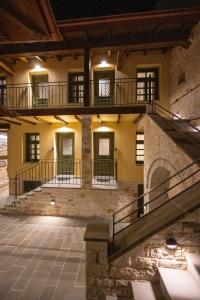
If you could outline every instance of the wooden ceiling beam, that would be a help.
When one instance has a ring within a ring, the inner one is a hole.
[[[7,18],[13,22],[18,26],[28,33],[32,35],[33,35],[39,39],[47,38],[47,35],[43,32],[42,32],[40,28],[36,28],[35,24],[31,23],[30,21],[26,19],[26,17],[20,14],[16,9],[17,8],[12,7],[7,1],[2,1],[4,2],[1,2],[0,12]]]
[[[82,123],[82,120],[79,116],[75,115],[74,114],[75,119],[81,123]]]
[[[0,129],[9,129],[10,128],[10,124],[1,122],[0,125]]]
[[[5,121],[5,122],[10,123],[16,125],[21,125],[21,123],[11,120],[8,120],[10,119],[0,117],[0,120]]]
[[[5,61],[0,60],[0,67],[6,71],[9,75],[14,76],[14,74],[15,74],[13,69],[4,62]]]
[[[30,61],[27,57],[20,56],[19,58],[22,62],[27,63],[31,62]]]
[[[17,116],[21,116],[21,113],[13,111],[14,110],[10,110],[4,107],[0,106],[0,114],[4,116],[9,117],[15,118]]]
[[[57,121],[58,120],[66,125],[68,125],[68,122],[61,118],[60,116],[54,115],[54,117]]]
[[[117,120],[117,124],[119,124],[120,123],[121,115],[122,114],[118,114]]]
[[[20,117],[16,117],[16,119],[22,122],[32,125],[36,125],[36,123],[32,121],[24,119],[25,118]]]
[[[117,61],[116,66],[117,64],[117,70],[120,71],[122,69],[123,65],[123,51],[122,50],[118,50],[117,55]]]
[[[45,63],[46,60],[44,56],[37,56],[36,54],[35,58],[40,61],[40,62]]]
[[[143,114],[139,114],[133,121],[133,124],[135,124],[141,120],[143,116]]]
[[[102,125],[103,124],[102,120],[99,113],[98,115],[97,113],[98,122]]]
[[[34,116],[34,119],[42,123],[44,123],[48,125],[52,125],[52,123],[47,121],[40,117]]]

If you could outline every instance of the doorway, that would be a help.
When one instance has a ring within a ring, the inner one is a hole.
[[[48,105],[48,96],[49,98],[48,91],[48,75],[46,74],[42,75],[32,75],[32,102],[34,107],[47,107]]]
[[[113,104],[114,92],[114,79],[115,75],[114,71],[103,71],[105,72],[100,71],[96,71],[95,73],[94,71],[94,101],[95,105],[111,105]]]
[[[57,175],[73,175],[74,173],[74,133],[57,133],[57,160],[58,158],[57,167]]]
[[[94,176],[102,176],[106,178],[107,177],[113,177],[114,175],[114,132],[95,132],[93,142],[94,140]]]

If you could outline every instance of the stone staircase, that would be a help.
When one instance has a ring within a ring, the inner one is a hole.
[[[167,134],[176,144],[176,145],[180,147],[180,149],[194,161],[200,158],[200,131],[196,129],[186,122],[179,120],[171,120],[163,117],[158,114],[154,113],[155,114],[149,114],[148,116]]]
[[[134,300],[200,300],[200,256],[196,254],[188,254],[188,266],[187,270],[183,270],[168,268],[158,268],[160,283],[154,283],[146,281],[130,281],[133,297]],[[106,300],[116,300],[119,298],[116,296],[106,296]]]

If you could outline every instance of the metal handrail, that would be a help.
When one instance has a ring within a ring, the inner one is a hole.
[[[136,202],[140,199],[151,193],[161,186],[166,183],[170,180],[177,176],[193,165],[198,163],[200,162],[200,158],[199,160],[195,160],[197,161],[191,163],[185,167],[181,169],[172,175],[167,179],[165,180],[160,184],[153,188],[149,191],[148,192],[141,195],[131,202],[124,206],[120,209],[116,211],[113,215],[113,216],[117,214],[123,210],[124,209],[130,206]]]
[[[165,111],[171,115],[175,118],[183,122],[195,130],[199,132],[200,132],[200,129],[199,129],[193,125],[190,124],[189,121],[186,120],[181,118],[178,116],[174,114],[168,110],[164,107],[157,103],[153,101],[152,100],[152,105],[155,106],[157,106]],[[169,118],[174,121],[176,121],[172,118]]]
[[[113,245],[115,240],[115,236],[124,230],[128,227],[132,225],[136,222],[143,218],[146,214],[142,215],[144,216],[139,217],[133,222],[116,232],[115,231],[115,226],[125,219],[129,217],[135,213],[140,211],[141,208],[148,205],[153,202],[161,196],[165,195],[166,194],[171,190],[184,182],[199,172],[200,172],[200,168],[189,175],[187,177],[182,179],[177,183],[172,186],[152,199],[153,200],[148,201],[143,205],[138,206],[137,209],[135,209],[130,212],[121,218],[117,220],[115,220],[116,215],[123,212],[124,211],[129,207],[138,202],[139,199],[143,198],[151,193],[172,179],[191,167],[191,166],[196,165],[200,162],[200,159],[196,161],[191,163],[174,174],[157,186],[146,193],[136,198],[135,200],[128,204],[123,207],[114,213],[112,218],[113,230]],[[157,209],[160,207],[158,205]]]
[[[172,106],[173,105],[186,96],[195,90],[200,87],[200,83],[198,84],[194,87],[192,88],[188,91],[183,94],[179,97],[175,99],[175,101],[170,105]]]

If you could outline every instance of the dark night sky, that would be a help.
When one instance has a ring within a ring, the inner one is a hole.
[[[51,0],[52,6],[55,13],[56,19],[68,19],[88,17],[102,16],[105,15],[116,14],[132,12],[141,11],[147,11],[152,9],[154,5],[159,1],[155,0],[138,0],[140,1],[132,0],[89,0],[91,1],[85,0]]]
[[[50,0],[57,20],[71,19],[88,17],[92,17],[109,15],[126,13],[147,11],[151,10],[160,9],[166,9],[180,7],[192,6],[198,4],[200,4],[200,0]]]

